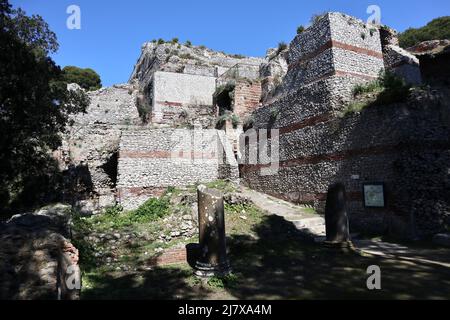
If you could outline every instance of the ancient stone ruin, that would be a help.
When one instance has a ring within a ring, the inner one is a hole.
[[[312,205],[323,213],[328,186],[339,181],[346,186],[350,226],[377,232],[387,231],[407,237],[416,234],[431,234],[442,231],[450,222],[448,197],[450,152],[448,119],[449,115],[448,101],[437,92],[413,93],[408,103],[367,108],[358,113],[342,116],[342,112],[352,99],[355,86],[375,80],[383,70],[390,70],[412,84],[422,83],[419,59],[399,47],[395,32],[388,28],[368,24],[347,15],[333,12],[325,14],[306,30],[295,37],[287,48],[269,49],[265,58],[233,56],[201,47],[172,43],[145,43],[128,83],[90,92],[91,102],[86,114],[78,114],[64,139],[64,145],[56,155],[67,178],[66,199],[87,214],[98,213],[102,208],[118,204],[127,209],[136,208],[151,196],[157,196],[170,186],[183,186],[220,179],[237,181],[259,191],[296,203]],[[277,142],[278,169],[272,174],[263,170],[272,165],[272,161],[249,161],[249,150],[257,148],[264,134],[269,144]],[[366,207],[363,186],[374,182],[383,182],[386,200],[382,207]],[[247,139],[253,134],[260,139]]]

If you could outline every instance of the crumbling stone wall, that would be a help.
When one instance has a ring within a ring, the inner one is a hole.
[[[6,223],[0,225],[0,300],[26,300],[47,299],[51,300],[62,299],[70,300],[79,299],[80,289],[77,284],[81,286],[81,275],[78,263],[78,251],[69,241],[70,231],[69,227],[71,207],[59,204],[40,209],[36,212],[14,216]],[[74,285],[68,289],[67,284]]]
[[[273,48],[267,51],[266,56],[265,62],[260,65],[260,70],[259,70],[261,82],[261,101],[267,104],[274,100],[279,92],[279,88],[282,83],[283,79],[286,74],[288,70],[288,48],[281,50]]]
[[[353,226],[365,231],[378,232],[391,231],[394,235],[403,236],[424,235],[441,231],[450,222],[448,197],[449,175],[449,130],[443,115],[450,111],[443,99],[439,102],[422,100],[420,103],[370,108],[357,115],[342,117],[312,117],[295,126],[280,127],[280,171],[272,176],[262,176],[260,172],[261,166],[244,166],[243,181],[251,187],[296,203],[312,204],[321,211],[323,209],[327,188],[331,184],[337,182],[345,182],[349,200],[350,218]],[[385,182],[387,209],[368,209],[363,206],[362,183]]]
[[[408,51],[418,57],[420,61],[420,69],[421,75],[425,82],[429,84],[449,86],[450,82],[450,40],[431,40],[422,42],[412,48],[408,48]]]
[[[280,169],[272,175],[263,175],[261,169],[270,165],[248,163],[248,150],[244,157],[241,173],[242,181],[252,188],[297,203],[312,204],[322,213],[328,185],[337,182],[343,182],[347,189],[351,226],[364,231],[387,232],[405,237],[430,234],[440,231],[448,225],[449,213],[448,191],[449,181],[449,133],[448,119],[449,109],[448,98],[420,93],[406,104],[363,109],[360,114],[342,116],[340,112],[351,97],[354,85],[373,79],[384,66],[378,30],[367,36],[370,29],[361,22],[341,14],[331,13],[323,17],[314,25],[296,37],[290,46],[289,53],[291,63],[283,84],[284,92],[277,99],[253,112],[255,130],[279,129],[280,159]],[[367,182],[384,182],[387,194],[387,207],[378,209],[365,208],[363,204],[362,184]],[[258,147],[250,142],[249,148],[254,150]],[[366,38],[362,38],[360,33],[366,29]]]
[[[78,208],[83,213],[90,214],[104,207],[115,205],[117,170],[117,155],[121,131],[130,127],[138,125],[142,122],[136,104],[137,92],[131,85],[125,84],[102,89],[87,93],[92,101],[85,112],[72,116],[73,125],[67,127],[67,131],[63,136],[63,144],[55,154],[60,163],[60,168],[64,173],[64,200]]]
[[[81,127],[96,124],[106,124],[115,125],[120,124],[129,125],[142,123],[136,106],[136,95],[137,93],[131,85],[125,84],[111,86],[87,93],[91,101],[85,113],[76,114],[73,118],[74,122],[74,126]]]
[[[285,91],[295,90],[300,86],[335,75],[340,76],[350,76],[368,80],[375,79],[384,66],[379,30],[366,24],[359,20],[341,13],[327,13],[319,19],[316,23],[294,38],[290,45],[288,54],[289,68],[283,83]]]
[[[233,157],[229,157],[227,162],[222,162],[225,152],[231,153],[230,146],[227,146],[227,140],[223,138],[223,133],[214,130],[161,129],[124,131],[121,138],[119,153],[118,178],[117,186],[118,190],[118,200],[125,209],[134,209],[144,202],[151,196],[159,196],[170,186],[185,186],[194,184],[198,182],[207,182],[222,178],[228,178],[234,180],[238,178],[237,163]]]
[[[420,69],[420,64],[419,59],[412,54],[400,47],[396,31],[388,27],[384,26],[380,28],[381,41],[383,50],[383,55],[386,69],[405,79],[409,84],[418,85],[422,83],[422,79]]]
[[[168,43],[159,44],[155,42],[148,42],[143,44],[140,56],[135,66],[130,79],[130,83],[137,83],[140,91],[146,93],[153,77],[154,72],[161,71],[173,72],[197,75],[211,76],[218,77],[237,64],[243,64],[259,66],[263,62],[263,58],[251,57],[246,57],[229,55],[222,52],[218,52],[201,46],[187,46],[182,44]]]
[[[205,109],[205,114],[210,117],[213,112],[213,96],[216,86],[216,78],[209,76],[187,74],[166,72],[155,72],[153,82],[152,114],[151,123],[168,124],[173,125],[178,122],[180,122],[183,115],[188,113],[190,106],[200,106]]]

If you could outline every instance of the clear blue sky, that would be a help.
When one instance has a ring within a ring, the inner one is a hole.
[[[327,11],[340,11],[367,20],[368,15],[366,11],[368,5],[375,4],[381,8],[381,22],[402,31],[409,27],[420,27],[436,17],[450,15],[450,0],[353,0],[308,0],[227,0],[223,1],[209,0],[129,0],[125,1],[107,0],[9,0],[14,7],[20,7],[30,14],[40,14],[49,24],[51,28],[57,35],[60,48],[54,59],[60,66],[73,65],[93,68],[100,74],[104,85],[127,82],[139,54],[142,43],[155,38],[170,39],[177,36],[182,42],[189,40],[196,45],[204,45],[216,50],[247,55],[264,56],[267,48],[276,46],[281,41],[290,42],[294,36],[298,25],[307,25],[312,14]],[[70,4],[78,5],[81,10],[81,30],[69,30],[66,26],[67,15],[66,10]]]

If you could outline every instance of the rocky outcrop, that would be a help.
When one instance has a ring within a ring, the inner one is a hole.
[[[238,55],[231,55],[209,49],[202,46],[188,46],[176,43],[165,43],[159,44],[156,42],[148,42],[143,45],[141,53],[130,78],[130,83],[137,83],[141,91],[146,91],[155,71],[163,71],[183,73],[200,75],[217,77],[221,75],[236,64],[242,64],[259,65],[263,62],[263,58],[250,57],[246,57]]]
[[[90,104],[85,113],[76,114],[72,119],[75,126],[84,126],[96,124],[125,125],[140,124],[141,121],[136,103],[137,95],[132,86],[128,84],[118,84],[111,87],[107,87],[94,91],[86,92],[90,99]]]
[[[386,70],[390,71],[396,74],[412,85],[419,85],[422,83],[422,79],[420,71],[420,64],[419,59],[409,52],[403,49],[399,46],[398,33],[396,30],[386,26],[382,26],[379,30],[383,53],[383,57]]]
[[[56,204],[58,205],[48,206],[36,212],[13,216],[7,223],[0,225],[0,299],[17,299],[22,300],[45,299],[79,299],[81,280],[80,270],[78,264],[78,251],[68,239],[70,234],[69,226],[71,211],[71,207],[66,205]]]
[[[407,49],[407,50],[413,54],[418,56],[423,55],[433,55],[440,54],[447,51],[447,52],[450,51],[450,40],[431,40],[422,42],[414,46]]]
[[[450,40],[433,40],[420,43],[412,48],[408,48],[408,51],[412,53],[419,58],[422,77],[426,83],[444,86],[448,87],[450,83]]]
[[[65,200],[70,202],[83,213],[90,214],[106,206],[115,205],[115,190],[117,166],[117,154],[121,131],[142,123],[136,103],[137,99],[137,92],[130,84],[120,84],[86,93],[90,99],[90,104],[85,113],[76,114],[71,119],[73,123],[67,130],[63,137],[62,147],[54,154],[60,161],[61,170],[65,173]],[[68,90],[77,90],[77,85],[70,84]]]
[[[287,60],[288,52],[288,48],[281,50],[274,48],[267,50],[266,61],[260,65],[260,76],[262,79],[262,103],[268,103],[276,97],[280,90],[280,86],[288,70],[288,64]]]

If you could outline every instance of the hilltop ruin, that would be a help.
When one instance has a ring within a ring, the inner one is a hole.
[[[351,223],[361,229],[377,232],[389,231],[406,237],[439,232],[450,224],[448,192],[450,154],[449,147],[449,105],[444,96],[437,92],[418,93],[407,103],[368,108],[357,114],[342,116],[342,112],[352,99],[355,86],[376,80],[381,72],[388,69],[415,86],[422,82],[419,60],[415,56],[399,47],[394,31],[386,27],[370,25],[342,13],[327,13],[306,30],[295,37],[287,48],[269,49],[265,58],[232,56],[205,48],[173,43],[146,42],[128,83],[90,92],[91,102],[86,114],[77,115],[56,156],[61,160],[61,168],[66,170],[68,190],[66,197],[83,212],[92,213],[117,203],[128,209],[134,209],[151,196],[158,196],[168,187],[222,179],[239,181],[257,190],[292,202],[312,205],[321,211],[327,187],[338,180],[346,185],[350,203]],[[247,161],[248,150],[256,146],[249,141],[242,155],[239,151],[239,138],[261,129],[279,131],[279,171],[272,175],[260,174],[267,163],[252,164]],[[384,187],[386,201],[382,207],[364,206],[364,184],[381,183]]]

